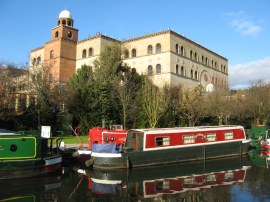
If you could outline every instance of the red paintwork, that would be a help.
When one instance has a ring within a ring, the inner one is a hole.
[[[58,171],[62,168],[62,163],[59,163],[50,165],[44,167],[44,173],[49,174],[47,173],[52,173]]]
[[[270,144],[268,144],[260,147],[262,148],[260,149],[265,150],[270,150]]]
[[[185,191],[196,188],[196,189],[205,187],[210,186],[222,185],[223,184],[236,182],[244,180],[246,171],[245,169],[240,169],[242,170],[237,170],[207,174],[193,176],[183,177],[176,178],[162,179],[151,181],[145,181],[144,184],[144,190],[145,196],[150,196],[156,195],[162,193],[166,194],[167,193],[171,193]],[[228,173],[231,177],[226,179],[225,177]],[[210,181],[207,180],[210,175],[212,180]]]
[[[127,131],[122,129],[113,130],[109,130],[105,128],[101,127],[96,127],[89,130],[89,138],[88,145],[90,149],[92,149],[92,145],[93,143],[104,144],[113,144],[120,145],[120,144],[124,145],[126,141]]]
[[[173,146],[184,145],[183,142],[183,136],[186,135],[193,135],[197,138],[195,138],[195,143],[192,143],[188,145],[203,143],[207,143],[206,139],[204,135],[214,133],[216,133],[216,141],[212,141],[212,143],[216,142],[225,141],[224,137],[224,133],[227,132],[233,132],[233,138],[234,140],[241,139],[245,139],[245,136],[244,131],[238,128],[232,129],[224,128],[224,130],[217,130],[213,128],[212,130],[210,129],[206,131],[201,131],[199,130],[187,132],[181,132],[183,131],[172,133],[166,133],[166,131],[158,134],[147,134],[146,137],[146,144],[145,148],[156,148],[156,140],[155,142],[156,137],[170,137],[170,144],[166,146]]]

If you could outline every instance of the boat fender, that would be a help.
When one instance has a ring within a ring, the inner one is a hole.
[[[14,152],[17,151],[17,145],[13,144],[10,146],[10,151]]]
[[[93,166],[95,158],[96,157],[92,157],[92,158],[86,161],[85,160],[85,165],[88,167]]]
[[[115,139],[114,135],[113,137],[112,135],[110,138],[111,141],[114,141]]]

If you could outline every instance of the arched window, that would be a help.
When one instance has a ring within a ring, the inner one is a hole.
[[[202,64],[204,64],[204,56],[202,54]]]
[[[195,51],[194,56],[195,61],[198,61],[197,53]]]
[[[148,68],[148,75],[151,76],[152,76],[153,72],[153,69],[151,65],[149,65]]]
[[[68,26],[71,26],[71,21],[69,19],[68,24]]]
[[[156,53],[160,53],[161,51],[161,46],[158,42],[158,44],[156,44]]]
[[[90,48],[89,49],[89,55],[88,53],[89,57],[94,56],[94,51],[92,47]]]
[[[223,65],[221,63],[221,69],[219,70],[223,71]]]
[[[198,80],[198,72],[196,70],[194,75],[196,80]]]
[[[50,59],[53,59],[54,57],[54,51],[52,49],[50,52]]]
[[[161,74],[161,66],[162,65],[158,64],[156,66],[156,74]]]
[[[68,38],[71,39],[73,38],[73,35],[71,31],[69,31],[68,34]]]
[[[82,58],[86,58],[86,50],[85,48],[82,52]]]
[[[152,54],[152,45],[149,45],[147,51],[148,54]]]
[[[175,46],[175,51],[178,55],[179,51],[179,47],[177,43]]]
[[[211,67],[213,68],[214,64],[214,61],[212,59],[212,63]]]
[[[58,31],[56,31],[55,34],[55,38],[58,38]]]
[[[136,49],[132,49],[132,57],[136,57]]]
[[[181,48],[181,55],[184,56],[185,55],[184,51],[184,47],[182,45]]]
[[[193,57],[193,51],[191,49],[190,54],[190,58],[192,61]]]
[[[34,58],[32,62],[33,66],[36,64],[36,58]]]
[[[41,59],[41,57],[38,57],[37,60],[37,65],[40,65]]]
[[[181,75],[184,76],[185,76],[184,66],[181,66]]]
[[[208,67],[208,58],[206,56],[205,61],[205,63]]]
[[[176,65],[176,75],[179,75],[179,67],[180,66]]]
[[[224,67],[224,73],[228,72],[227,71],[227,69],[225,65]]]
[[[58,23],[58,27],[60,24],[60,21],[59,19],[57,25]]]
[[[62,25],[66,25],[66,20],[63,20],[62,23]]]
[[[190,72],[190,76],[193,80],[193,70],[191,70]]]

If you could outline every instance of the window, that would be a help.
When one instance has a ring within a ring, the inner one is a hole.
[[[179,47],[177,43],[175,46],[175,52],[178,53],[179,53]]]
[[[149,45],[148,48],[147,52],[148,54],[152,54],[152,45]]]
[[[193,57],[193,51],[191,49],[190,54],[190,58],[192,61]]]
[[[181,66],[181,75],[184,76],[185,76],[184,68],[185,67]]]
[[[58,38],[58,31],[56,31],[55,34],[55,38]]]
[[[152,66],[150,64],[148,67],[148,75],[151,76],[152,76],[153,70]]]
[[[66,25],[66,20],[63,20],[62,23],[62,25]]]
[[[60,20],[58,20],[58,27],[60,24]]]
[[[208,67],[208,58],[206,56],[205,61],[205,63]]]
[[[233,139],[233,132],[225,132],[224,134],[224,138],[225,140],[229,140]]]
[[[69,31],[68,34],[68,38],[71,39],[72,39],[73,35],[71,31]]]
[[[71,26],[71,21],[69,19],[68,24],[68,26]]]
[[[211,175],[207,175],[206,180],[207,183],[212,183],[216,182],[216,175],[214,174],[209,174]]]
[[[195,143],[194,135],[184,135],[183,138],[183,143],[186,144],[190,144]]]
[[[177,64],[176,67],[176,75],[179,75],[179,68]]]
[[[86,58],[86,50],[85,48],[82,52],[82,58]]]
[[[162,65],[158,64],[156,66],[156,74],[160,74],[161,72],[161,66]]]
[[[234,173],[232,172],[226,172],[224,176],[224,178],[227,182],[227,180],[232,180],[234,177]]]
[[[41,57],[38,57],[37,60],[37,65],[40,65],[41,59]]]
[[[136,49],[132,49],[132,57],[136,57]]]
[[[36,63],[36,58],[34,58],[32,62],[33,63],[33,67]]]
[[[195,61],[199,60],[198,59],[197,54],[195,51],[194,56]]]
[[[184,48],[185,47],[181,46],[181,55],[184,56],[185,54]]]
[[[160,53],[161,51],[161,46],[158,42],[158,44],[156,44],[156,53]]]
[[[194,75],[196,80],[198,80],[198,72],[196,70]]]
[[[210,134],[206,134],[206,138],[207,142],[217,141],[216,140],[216,134],[214,133]]]
[[[54,57],[54,51],[52,49],[50,52],[50,59],[53,59]]]
[[[190,76],[193,80],[193,70],[191,70],[190,72]]]
[[[204,64],[204,56],[202,56],[202,64]]]
[[[166,146],[170,145],[170,138],[168,137],[156,137],[155,142],[156,140],[156,146]]]
[[[89,48],[89,57],[94,56],[94,53],[93,48]]]

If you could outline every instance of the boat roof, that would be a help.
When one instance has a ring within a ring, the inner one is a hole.
[[[16,135],[14,131],[9,130],[5,129],[1,129],[0,127],[0,136],[3,135]]]
[[[224,130],[239,129],[243,129],[243,126],[235,125],[223,125],[219,126],[204,126],[188,127],[184,127],[166,128],[157,128],[139,129],[132,129],[129,131],[136,131],[146,133],[167,133],[184,132],[190,132],[195,131],[193,132],[200,131],[206,131],[213,130],[211,131],[220,130]]]

